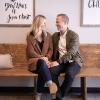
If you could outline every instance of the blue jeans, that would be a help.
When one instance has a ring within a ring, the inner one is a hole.
[[[57,66],[52,67],[50,70],[51,71],[52,79],[57,85],[58,86],[58,90],[56,96],[56,100],[62,100],[62,97],[66,94],[64,93],[68,93],[71,87],[71,86],[76,74],[80,71],[80,66],[75,62],[73,62],[69,63],[69,62],[65,64],[61,64]],[[65,73],[65,75],[63,83],[62,83],[60,87],[59,83],[58,78],[60,74],[61,73]]]
[[[37,61],[37,71],[36,72],[38,73],[37,86],[37,92],[39,93],[43,93],[45,90],[44,86],[47,81],[52,80],[50,71],[47,65],[44,60],[40,59]]]

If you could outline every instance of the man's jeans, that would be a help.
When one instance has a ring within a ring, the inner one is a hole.
[[[65,64],[61,64],[57,66],[55,66],[51,68],[50,69],[52,77],[52,80],[57,84],[58,88],[58,90],[56,96],[56,100],[62,100],[62,97],[64,97],[65,93],[68,93],[71,87],[71,86],[76,74],[80,71],[80,66],[75,62],[73,62],[69,63],[69,62]],[[62,83],[60,87],[59,83],[58,78],[60,74],[61,73],[65,73],[65,75],[63,83]]]

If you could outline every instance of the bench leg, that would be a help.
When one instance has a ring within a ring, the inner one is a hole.
[[[82,100],[87,100],[87,92],[86,81],[86,77],[81,77],[81,92]]]
[[[37,98],[35,98],[37,91],[37,77],[34,77],[34,100]]]

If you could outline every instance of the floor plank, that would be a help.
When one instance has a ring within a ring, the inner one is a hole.
[[[23,95],[19,94],[21,95],[15,94],[17,95],[13,94],[15,95],[7,95],[3,94],[5,95],[1,94],[3,95],[0,94],[0,100],[34,100],[32,95],[25,95],[21,94]],[[72,95],[66,96],[62,99],[64,100],[82,100],[82,98],[78,95],[70,94]],[[87,99],[88,100],[100,100],[100,94],[89,94],[88,92]],[[41,100],[51,100],[51,96],[48,94],[44,94],[43,96],[42,94]]]

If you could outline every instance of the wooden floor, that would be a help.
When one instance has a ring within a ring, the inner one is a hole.
[[[18,95],[14,94],[12,95],[10,94],[0,94],[0,100],[34,100],[32,95],[29,95],[25,94],[27,95],[23,94],[19,94],[21,95],[17,94]],[[80,96],[78,95],[72,94],[68,96],[66,96],[62,99],[64,100],[82,100]],[[88,96],[87,100],[100,100],[100,94],[88,94]],[[45,95],[43,95],[41,99],[42,100],[51,100],[51,96],[47,94]]]

